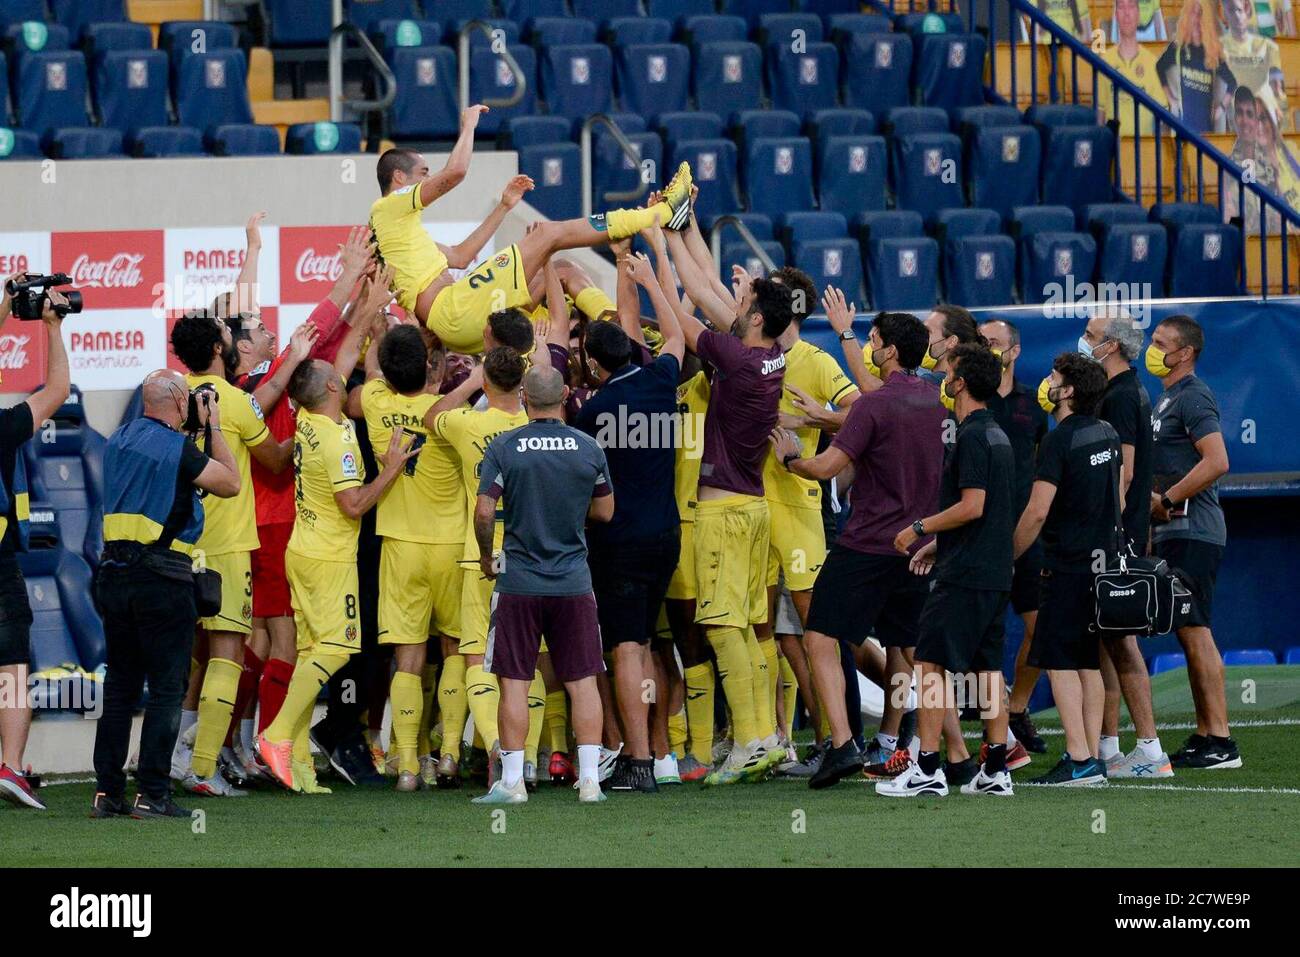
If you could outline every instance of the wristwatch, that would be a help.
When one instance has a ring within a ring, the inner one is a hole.
[[[852,341],[856,339],[856,335],[851,328],[845,330],[839,334],[838,338],[842,341]]]
[[[918,537],[923,537],[926,533],[923,520],[919,519],[911,524],[912,529]]]
[[[790,462],[801,457],[800,453],[796,452],[792,452],[782,458],[782,464],[789,472]]]
[[[1171,512],[1176,508],[1176,504],[1169,498],[1167,494],[1162,494],[1160,501],[1162,506],[1167,512]]]

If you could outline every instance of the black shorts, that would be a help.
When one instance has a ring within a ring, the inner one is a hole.
[[[805,632],[816,632],[859,646],[873,630],[878,641],[888,647],[914,647],[917,643],[921,612],[928,594],[929,576],[916,576],[908,568],[909,558],[899,555],[890,556],[860,552],[836,544],[831,548],[814,585]]]
[[[616,546],[602,545],[589,551],[589,562],[604,650],[611,651],[620,643],[648,644],[656,635],[659,612],[680,557],[680,534],[677,529],[658,540]]]
[[[1224,550],[1223,546],[1194,539],[1176,538],[1156,542],[1154,549],[1155,556],[1163,559],[1176,571],[1181,582],[1186,586],[1193,596],[1192,609],[1184,621],[1183,627],[1211,627],[1213,598],[1218,572]]]
[[[949,673],[960,674],[1001,670],[1005,629],[1005,614],[1009,592],[966,587],[948,582],[936,582],[927,599],[921,614],[920,632],[914,655],[916,660],[942,665]]]
[[[12,665],[30,665],[30,634],[33,617],[24,580],[15,557],[12,553],[0,553],[0,667]]]
[[[1040,544],[1035,543],[1014,562],[1012,584],[1010,594],[1010,603],[1014,612],[1019,615],[1038,611],[1040,596],[1040,581],[1042,566],[1042,553]]]
[[[542,640],[545,636],[552,666],[556,676],[562,682],[575,681],[601,673],[605,670],[593,593],[539,596],[506,594],[494,592],[483,668],[495,676],[528,682],[533,679]]]
[[[1065,671],[1082,670],[1098,670],[1100,666],[1100,640],[1098,634],[1091,630],[1095,612],[1094,575],[1091,571],[1073,572],[1044,569],[1041,576],[1041,594],[1038,618],[1027,663],[1041,669]]]

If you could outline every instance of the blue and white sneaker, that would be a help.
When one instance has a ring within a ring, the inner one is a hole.
[[[1175,777],[1169,755],[1163,752],[1155,759],[1146,756],[1139,748],[1135,748],[1129,755],[1118,754],[1106,762],[1107,777],[1111,779],[1150,779]]]
[[[1067,753],[1060,760],[1046,775],[1033,779],[1027,783],[1035,785],[1068,786],[1103,786],[1108,782],[1105,764],[1098,759],[1090,757],[1087,761],[1079,763],[1074,762]]]

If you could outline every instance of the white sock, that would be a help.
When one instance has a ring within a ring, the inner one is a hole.
[[[507,788],[515,788],[522,778],[524,750],[501,750],[499,754],[502,762],[502,780]]]
[[[176,744],[175,747],[180,749],[182,739],[187,731],[197,723],[198,719],[198,711],[182,709]]]
[[[1158,760],[1163,753],[1159,737],[1154,738],[1137,740],[1137,749],[1147,758],[1151,760]]]
[[[1116,755],[1120,754],[1119,736],[1106,736],[1102,735],[1100,739],[1100,746],[1099,756],[1100,760],[1105,761]]]
[[[896,750],[898,745],[898,737],[887,735],[879,731],[875,739],[885,750]]]
[[[250,718],[241,719],[240,728],[240,740],[242,748],[248,753],[252,753],[254,745],[255,729],[255,720]]]
[[[580,745],[577,748],[580,780],[598,781],[598,767],[600,759],[600,754],[602,749],[600,745]]]
[[[1018,739],[1016,737],[1013,731],[1008,726],[1006,733],[1006,747],[1009,752],[1015,745]]]

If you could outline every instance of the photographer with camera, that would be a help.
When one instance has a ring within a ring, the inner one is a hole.
[[[45,809],[23,774],[23,756],[32,720],[28,703],[28,677],[32,615],[25,584],[15,553],[26,549],[29,507],[26,469],[20,449],[68,397],[70,391],[69,364],[61,333],[61,321],[70,309],[69,297],[51,288],[39,293],[21,288],[32,281],[25,273],[8,277],[0,303],[0,328],[11,316],[30,319],[31,306],[36,305],[38,318],[45,323],[48,346],[45,384],[23,402],[0,412],[0,796],[19,806]]]
[[[221,429],[220,405],[208,390],[190,392],[183,375],[161,369],[147,376],[142,385],[143,416],[118,429],[109,439],[105,457],[104,552],[96,584],[96,598],[105,626],[107,657],[103,712],[97,727],[94,754],[97,785],[91,817],[189,817],[189,812],[176,806],[170,798],[169,769],[180,718],[180,704],[186,689],[195,624],[199,617],[191,557],[205,527],[201,490],[218,499],[232,499],[241,492],[241,475]],[[146,678],[150,694],[142,728],[138,772],[139,792],[133,805],[124,803],[125,773],[132,714]],[[203,430],[206,453],[184,430]]]

